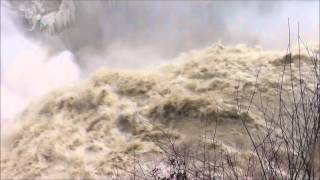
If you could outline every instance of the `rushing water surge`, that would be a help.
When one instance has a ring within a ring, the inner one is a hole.
[[[31,104],[20,114],[12,132],[5,141],[5,147],[2,151],[1,168],[3,177],[40,178],[52,178],[111,177],[115,167],[129,167],[131,163],[132,152],[142,155],[156,154],[161,151],[152,139],[161,136],[162,132],[158,127],[169,128],[169,135],[176,139],[188,141],[198,138],[201,132],[201,126],[206,119],[211,124],[218,123],[217,138],[219,147],[225,151],[229,151],[244,156],[251,151],[249,138],[243,128],[237,110],[236,93],[239,89],[245,98],[250,96],[255,88],[255,84],[257,73],[261,69],[259,77],[259,90],[264,93],[261,97],[265,103],[275,103],[276,89],[281,71],[283,60],[283,53],[264,51],[258,48],[249,48],[242,45],[235,47],[225,47],[218,43],[203,50],[189,52],[182,55],[171,63],[153,71],[118,71],[107,69],[99,70],[86,80],[73,87],[56,90],[45,96],[39,101]],[[253,110],[248,113],[240,115],[248,124],[253,134],[263,134],[265,130],[265,123],[262,114]],[[304,57],[304,73],[308,74],[308,59]],[[243,99],[243,106],[246,107],[248,102]],[[284,88],[291,87],[287,84]]]
[[[287,47],[287,16],[293,13],[296,20],[302,19],[301,26],[305,33],[305,42],[318,41],[319,23],[312,18],[320,11],[312,6],[310,14],[303,13],[311,5],[276,3],[254,3],[190,2],[186,3],[172,2],[134,2],[74,1],[70,0],[50,1],[39,1],[1,1],[1,178],[33,179],[112,179],[120,175],[125,179],[128,169],[132,169],[137,164],[136,159],[140,159],[139,165],[147,170],[153,170],[150,166],[157,158],[161,158],[164,152],[160,142],[164,139],[174,140],[178,145],[195,145],[206,131],[214,132],[214,141],[209,143],[212,148],[236,156],[239,161],[233,165],[240,171],[244,169],[244,163],[252,153],[252,141],[243,125],[245,123],[255,141],[266,134],[268,122],[264,113],[259,109],[263,104],[271,113],[278,103],[279,87],[287,90],[300,83],[299,78],[303,77],[305,86],[311,88],[314,84],[314,66],[308,51],[304,48],[299,52],[292,44],[292,62],[288,62],[286,52],[280,49]],[[314,52],[319,53],[319,44],[306,44]],[[290,64],[291,74],[282,75],[285,64]],[[164,172],[167,166],[160,163]],[[199,12],[205,12],[201,15],[191,15]],[[257,96],[250,98],[257,92]]]

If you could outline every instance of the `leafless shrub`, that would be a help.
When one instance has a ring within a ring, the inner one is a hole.
[[[289,42],[287,54],[284,58],[287,63],[283,63],[283,67],[278,94],[278,104],[274,111],[266,111],[269,107],[265,106],[261,103],[259,109],[265,110],[263,112],[266,124],[266,135],[258,141],[254,140],[250,131],[247,127],[246,121],[242,120],[242,123],[246,130],[249,136],[260,165],[258,169],[259,175],[265,179],[318,179],[320,176],[319,172],[320,164],[319,160],[320,134],[320,81],[319,74],[320,70],[319,61],[319,51],[309,49],[305,44],[305,48],[309,56],[308,60],[312,62],[312,70],[311,75],[304,77],[302,74],[303,69],[301,64],[300,45],[302,42],[298,31],[298,43],[299,47],[298,62],[298,79],[294,78],[293,60],[291,55],[290,28],[289,29]],[[246,111],[250,111],[253,99],[258,92],[256,86],[250,100],[249,106]],[[289,82],[291,87],[288,90],[284,88],[284,80],[285,76],[289,76]],[[312,79],[313,86],[305,82]],[[243,111],[239,104],[239,113]],[[256,78],[258,82],[259,72]]]
[[[320,86],[320,71],[319,50],[315,50],[309,49],[307,45],[303,43],[298,32],[299,53],[294,57],[298,67],[298,79],[294,78],[293,60],[291,54],[290,29],[289,27],[289,42],[287,54],[284,56],[282,73],[279,85],[273,88],[277,88],[278,98],[277,105],[273,111],[261,100],[260,104],[254,103],[255,96],[262,96],[258,89],[259,74],[260,69],[257,75],[254,90],[249,98],[249,102],[247,106],[242,106],[239,90],[236,95],[236,99],[238,104],[237,116],[241,121],[244,127],[253,147],[253,153],[247,160],[242,169],[237,166],[237,156],[232,154],[217,147],[216,133],[217,123],[214,130],[206,128],[206,121],[204,122],[203,133],[196,145],[175,142],[164,129],[159,128],[163,134],[162,138],[153,140],[163,152],[163,158],[155,163],[152,169],[145,169],[140,163],[136,163],[139,168],[139,172],[134,168],[133,179],[177,180],[185,180],[189,179],[200,180],[241,179],[286,179],[290,180],[297,179],[308,179],[312,180],[320,178]],[[259,109],[264,116],[266,131],[263,137],[254,137],[243,114],[247,114],[251,111],[253,107]],[[303,61],[311,60],[312,68],[311,76],[303,77],[300,49],[302,43],[308,54],[308,59],[303,54]],[[284,77],[289,75],[290,90],[284,88]],[[312,77],[313,87],[308,83],[304,83]]]

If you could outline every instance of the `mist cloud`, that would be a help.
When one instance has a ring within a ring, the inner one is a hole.
[[[166,2],[158,1],[154,2],[142,1],[93,1],[75,1],[74,23],[69,27],[53,35],[48,34],[38,31],[30,31],[29,25],[23,21],[22,15],[13,11],[3,13],[4,7],[1,1],[1,43],[7,45],[1,47],[1,73],[2,77],[1,88],[5,94],[0,96],[13,99],[4,101],[19,102],[29,101],[21,99],[33,99],[51,90],[79,79],[80,73],[84,78],[90,73],[102,67],[117,68],[137,68],[156,67],[160,64],[166,63],[170,61],[181,53],[193,49],[202,48],[219,40],[224,44],[233,44],[244,43],[250,46],[260,45],[267,49],[276,49],[285,50],[287,43],[287,18],[291,19],[293,36],[296,32],[297,22],[300,23],[302,36],[306,42],[312,41],[319,42],[319,2],[224,2],[216,1],[210,2],[182,1]],[[59,1],[46,1],[53,12],[59,11]],[[22,1],[10,1],[16,9]]]
[[[80,70],[75,61],[74,54],[66,50],[57,52],[55,55],[50,55],[49,50],[51,47],[47,46],[40,42],[26,37],[14,24],[9,9],[5,8],[1,3],[1,122],[6,122],[13,119],[15,115],[21,112],[27,104],[39,98],[52,90],[71,84],[79,80],[80,76]]]
[[[91,72],[102,66],[119,67],[120,61],[129,62],[131,59],[126,59],[120,54],[124,51],[134,53],[143,49],[151,54],[158,59],[170,60],[174,57],[185,51],[206,46],[218,41],[227,44],[245,43],[251,46],[260,45],[267,49],[285,49],[287,42],[287,18],[291,19],[293,32],[297,30],[297,22],[301,23],[301,31],[306,41],[319,41],[319,2],[204,2],[174,2],[122,1],[118,2],[112,1],[95,1],[74,1],[76,7],[75,21],[72,27],[54,36],[48,36],[37,32],[32,35],[51,45],[52,53],[66,49],[74,53],[82,69]],[[145,66],[152,65],[153,58],[144,61]],[[142,67],[141,61],[137,61],[135,67]],[[101,57],[93,60],[86,55]],[[112,55],[119,51],[119,56],[108,55],[112,51]],[[131,62],[129,68],[136,62]],[[120,49],[113,48],[118,46]]]

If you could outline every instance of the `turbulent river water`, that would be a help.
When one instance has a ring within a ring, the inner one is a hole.
[[[254,137],[264,134],[266,121],[257,106],[253,106],[249,112],[245,111],[249,104],[250,98],[255,89],[260,92],[259,96],[253,99],[253,105],[261,102],[270,109],[276,104],[277,88],[284,63],[288,63],[284,59],[285,52],[265,51],[260,48],[250,48],[244,45],[229,47],[224,46],[218,43],[204,49],[187,52],[179,56],[169,64],[164,65],[153,71],[135,70],[120,70],[102,69],[97,71],[87,79],[72,87],[60,88],[42,97],[39,101],[31,103],[13,122],[10,133],[2,140],[1,151],[1,178],[11,177],[33,179],[58,178],[110,178],[115,174],[115,169],[131,167],[133,154],[143,157],[145,162],[161,155],[162,150],[157,143],[156,139],[163,138],[163,130],[167,131],[167,136],[174,139],[178,142],[192,143],[201,136],[204,128],[212,133],[215,128],[216,146],[222,150],[236,154],[240,157],[246,157],[252,150],[249,138],[239,118],[245,121]],[[311,72],[309,59],[303,53],[301,57],[304,76],[308,77]],[[294,78],[298,79],[298,67],[295,54],[293,54],[293,64]],[[291,88],[290,84],[284,83],[284,88]],[[285,83],[289,76],[284,76]],[[242,114],[239,108],[244,109]]]

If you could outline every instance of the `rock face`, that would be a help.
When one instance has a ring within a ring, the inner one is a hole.
[[[24,20],[30,31],[41,31],[46,32],[50,34],[55,34],[60,32],[66,29],[74,22],[76,9],[75,5],[73,0],[68,0],[46,1],[37,0],[31,1],[23,1],[16,2],[10,2],[11,6],[18,10]]]
[[[201,135],[203,125],[206,121],[208,129],[216,127],[216,137],[220,147],[226,151],[238,152],[239,156],[251,150],[250,141],[241,123],[240,118],[246,121],[251,132],[257,137],[265,132],[265,121],[261,113],[256,107],[252,107],[250,111],[246,113],[251,95],[256,90],[261,93],[258,98],[253,98],[253,103],[276,104],[277,87],[282,70],[282,65],[284,53],[278,52],[267,52],[257,48],[249,48],[242,45],[235,47],[226,47],[216,44],[203,50],[189,52],[181,55],[171,63],[151,72],[143,71],[116,71],[105,69],[99,70],[88,79],[77,86],[58,90],[47,95],[39,101],[32,104],[17,118],[12,132],[2,145],[1,168],[1,178],[26,178],[30,179],[59,178],[111,178],[115,170],[130,167],[133,154],[156,156],[161,150],[154,141],[155,138],[161,138],[163,134],[159,127],[167,129],[169,136],[180,141],[193,141]],[[302,63],[303,72],[306,77],[310,71],[308,58],[304,57]],[[292,62],[292,68],[297,71],[297,62]],[[288,88],[292,85],[284,83],[284,88]],[[298,72],[293,74],[294,78],[298,79]],[[241,101],[241,113],[238,109]],[[285,81],[290,77],[284,76]]]

